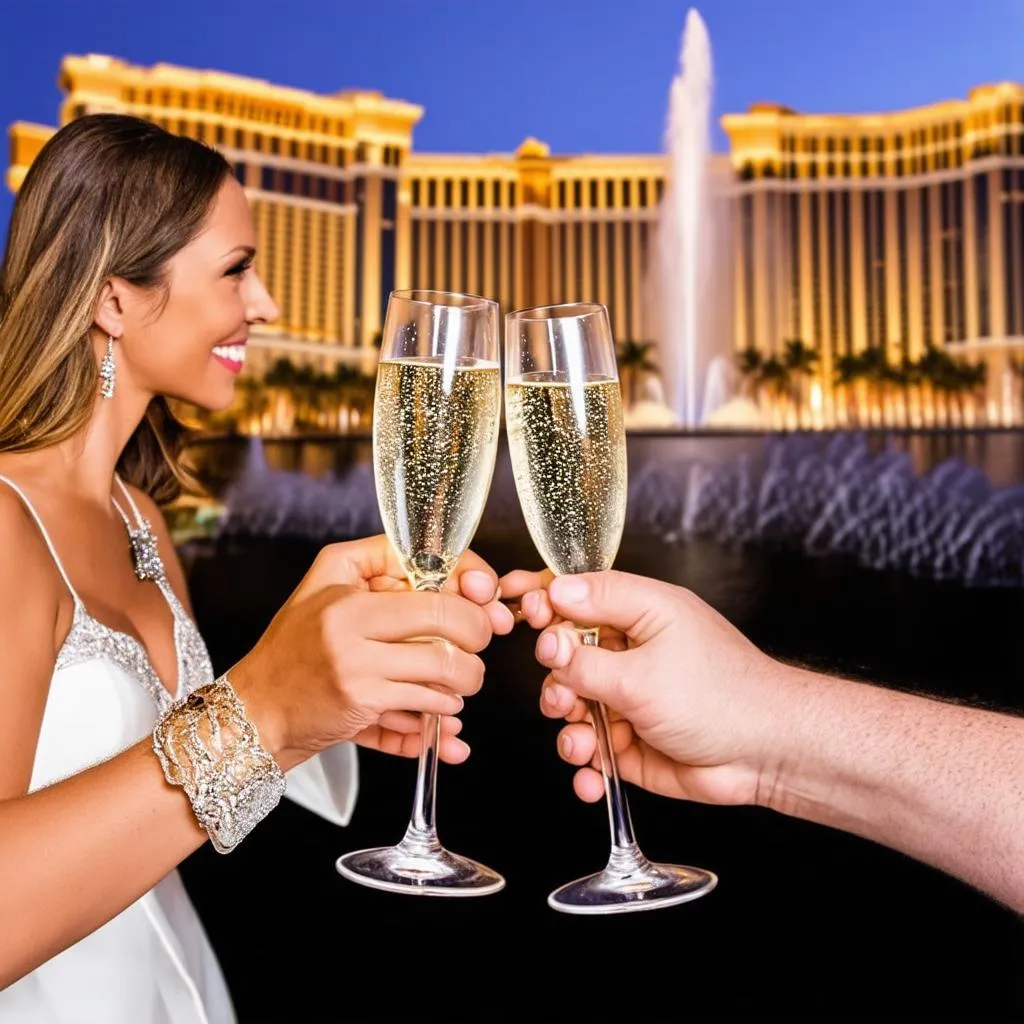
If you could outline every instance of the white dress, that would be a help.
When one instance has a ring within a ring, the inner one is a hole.
[[[0,993],[0,1022],[15,1024],[233,1024],[235,1016],[222,971],[176,869],[116,917]],[[113,756],[148,736],[173,699],[154,671],[142,646],[134,638],[109,628],[91,617],[69,580],[44,525],[28,498],[11,480],[0,479],[17,492],[34,517],[74,601],[73,624],[58,654],[50,685],[32,771],[30,791],[37,790]],[[356,798],[358,781],[355,746],[345,742],[287,773],[287,797],[338,825],[348,824]],[[214,679],[208,652],[197,629],[165,579],[155,581],[173,611],[179,698]],[[122,486],[138,524],[142,518],[129,493]],[[154,754],[154,771],[160,770]]]

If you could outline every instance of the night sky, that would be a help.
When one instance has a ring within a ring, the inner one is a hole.
[[[131,0],[0,0],[0,126],[23,120],[55,124],[60,96],[55,79],[63,54],[106,53],[145,65],[161,61],[199,68],[215,68],[321,92],[363,87],[423,105],[427,111],[414,136],[415,149],[429,151],[511,151],[529,134],[543,139],[558,153],[661,151],[669,85],[677,70],[681,32],[689,5],[678,0],[379,0],[375,3],[350,0],[179,0],[152,4]],[[708,0],[697,6],[708,25],[716,74],[715,115],[742,110],[757,100],[773,100],[806,112],[880,111],[965,96],[971,86],[987,81],[1024,80],[1024,0],[860,0],[853,4],[817,0]],[[12,198],[5,186],[0,193],[0,238],[5,237]],[[712,145],[724,150],[726,141],[715,123]]]

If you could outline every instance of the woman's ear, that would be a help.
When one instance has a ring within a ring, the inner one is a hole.
[[[120,338],[124,332],[124,283],[115,277],[103,284],[94,314],[94,324],[106,337]]]

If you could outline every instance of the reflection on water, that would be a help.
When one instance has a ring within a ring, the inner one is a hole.
[[[629,495],[626,535],[655,536],[667,543],[703,537],[728,545],[784,548],[806,554],[845,556],[861,566],[985,586],[1024,586],[1024,439],[1019,431],[968,432],[816,433],[763,435],[650,433],[629,435]],[[329,439],[211,441],[195,446],[195,462],[213,497],[204,528],[193,528],[190,533],[222,537],[302,537],[325,542],[379,532],[382,528],[373,485],[372,443],[369,437]],[[526,537],[504,435],[477,539]],[[175,524],[178,538],[189,536],[188,511]]]
[[[956,458],[982,471],[995,488],[1024,482],[1024,430],[995,430],[991,431],[919,431],[871,432],[863,435],[874,453],[889,449],[908,452],[917,473],[922,475],[947,459]],[[268,468],[319,478],[330,475],[339,480],[356,464],[372,464],[372,441],[369,435],[350,435],[333,438],[287,438],[262,441],[263,449]],[[629,463],[631,471],[652,460],[716,461],[744,456],[757,460],[775,435],[650,433],[631,433],[628,438]],[[195,442],[190,452],[202,480],[216,497],[222,497],[244,467],[248,438],[226,439],[219,438]]]

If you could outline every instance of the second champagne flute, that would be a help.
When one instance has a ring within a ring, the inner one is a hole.
[[[439,591],[470,544],[483,511],[493,472],[500,424],[501,398],[497,304],[480,296],[431,291],[395,291],[389,298],[377,375],[373,428],[374,467],[378,502],[385,529],[415,590]],[[403,839],[395,846],[355,851],[337,859],[337,871],[354,882],[394,892],[442,896],[486,895],[501,890],[505,883],[501,875],[475,861],[448,851],[440,844],[434,822],[440,718],[424,714],[413,810]]]
[[[611,568],[620,544],[626,513],[627,479],[625,432],[615,350],[606,308],[600,304],[578,303],[518,310],[506,316],[505,352],[507,433],[516,487],[530,535],[547,567],[557,575],[599,571]],[[609,914],[671,906],[700,896],[714,888],[718,878],[704,869],[649,862],[637,844],[609,736],[607,712],[601,703],[587,702],[597,737],[611,832],[611,853],[605,869],[562,886],[549,895],[548,904],[558,911],[577,914]],[[583,645],[598,645],[599,629],[589,623],[575,623]]]

